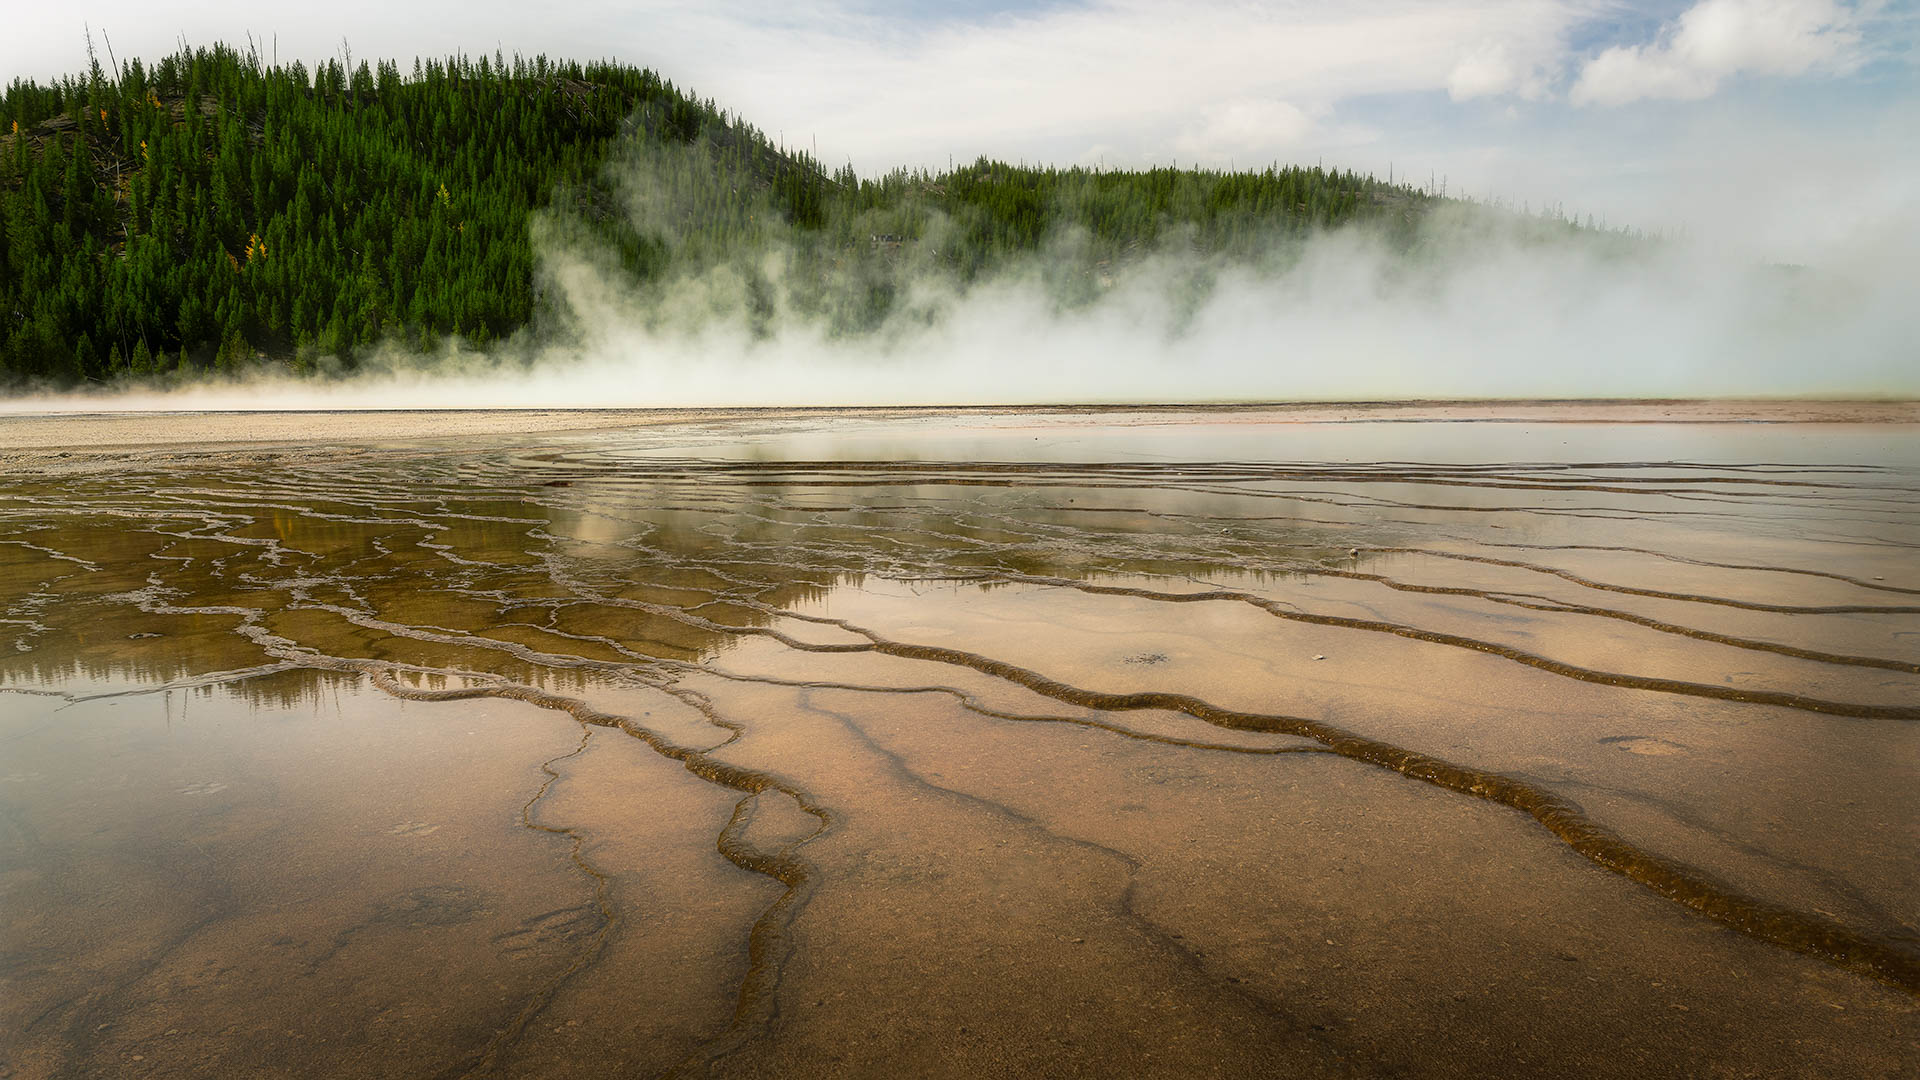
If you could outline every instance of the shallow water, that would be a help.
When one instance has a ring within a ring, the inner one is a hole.
[[[1209,1075],[1902,1075],[1920,1053],[1920,429],[1896,425],[1300,423],[1162,414],[725,421],[575,434],[187,454],[8,481],[0,513],[0,1076]]]

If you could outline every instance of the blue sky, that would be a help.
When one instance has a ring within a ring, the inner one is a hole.
[[[848,2],[664,4],[585,0],[560,8],[485,0],[288,5],[212,0],[188,6],[108,0],[83,7],[16,12],[0,49],[0,79],[51,77],[83,65],[82,20],[107,30],[120,57],[162,55],[182,33],[191,41],[275,39],[282,61],[336,55],[344,35],[358,58],[512,50],[642,62],[796,145],[817,145],[821,158],[872,173],[899,164],[938,167],[984,154],[1015,160],[1118,166],[1173,162],[1242,167],[1273,161],[1329,164],[1414,178],[1445,177],[1448,189],[1689,234],[1755,257],[1812,263],[1920,232],[1920,81],[1916,81],[1915,4],[1870,0],[1540,0],[1146,3],[1128,0],[964,4]]]

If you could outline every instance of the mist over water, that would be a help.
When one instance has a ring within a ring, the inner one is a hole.
[[[452,340],[431,354],[383,346],[342,375],[266,375],[165,386],[23,396],[0,405],[6,411],[913,405],[1620,397],[1860,397],[1920,395],[1920,315],[1910,297],[1920,273],[1920,208],[1824,252],[1813,266],[1765,265],[1693,240],[1638,241],[1548,227],[1519,215],[1454,205],[1425,218],[1412,251],[1396,250],[1364,225],[1275,241],[1254,259],[1211,256],[1177,237],[1123,263],[1094,262],[1084,237],[1057,231],[1043,249],[966,286],[939,265],[942,221],[902,250],[835,252],[750,198],[727,213],[765,212],[749,246],[703,251],[685,224],[712,169],[686,163],[699,150],[638,148],[620,165],[621,213],[683,262],[661,280],[638,283],[599,242],[550,213],[535,222],[549,325],[481,353]],[[886,314],[852,331],[834,314],[878,287],[890,297]]]
[[[648,327],[579,263],[557,266],[556,274],[589,331],[585,345],[558,370],[523,383],[526,391],[558,405],[585,388],[636,404],[883,404],[1529,397],[1811,396],[1910,392],[1920,387],[1907,351],[1920,325],[1879,276],[1722,265],[1703,252],[1677,249],[1624,261],[1573,249],[1532,249],[1496,242],[1416,266],[1349,231],[1310,240],[1297,266],[1274,274],[1248,268],[1212,269],[1178,257],[1161,257],[1083,309],[1061,309],[1027,273],[944,300],[931,324],[895,327],[870,339],[836,340],[805,324],[787,326],[769,340],[756,341],[737,324],[710,323],[695,333],[672,333]],[[1188,309],[1180,295],[1185,281],[1211,275],[1211,292]]]

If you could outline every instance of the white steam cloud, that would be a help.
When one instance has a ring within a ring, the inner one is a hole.
[[[938,269],[942,222],[931,221],[921,242],[875,262],[895,291],[889,317],[857,334],[822,313],[819,261],[799,257],[807,238],[781,224],[764,227],[747,254],[709,253],[660,283],[638,286],[595,241],[548,221],[540,229],[543,286],[562,315],[554,344],[511,343],[484,354],[452,344],[431,357],[390,348],[362,358],[358,371],[325,379],[267,375],[187,387],[19,397],[2,406],[13,412],[178,409],[560,408],[1104,403],[1599,397],[1920,397],[1920,309],[1910,285],[1920,278],[1920,201],[1909,200],[1891,217],[1830,248],[1819,266],[1774,267],[1684,242],[1620,243],[1491,211],[1453,208],[1430,216],[1412,253],[1392,250],[1376,232],[1355,227],[1272,244],[1270,257],[1227,262],[1175,241],[1122,266],[1089,261],[1083,236],[1058,235],[1047,249],[966,290]],[[670,176],[656,149],[624,162],[627,212],[637,227],[676,245],[692,245],[675,192],[712,179],[705,165]]]

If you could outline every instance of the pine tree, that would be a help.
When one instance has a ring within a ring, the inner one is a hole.
[[[408,75],[394,62],[265,67],[223,45],[126,65],[119,81],[81,76],[45,86],[19,79],[0,92],[0,285],[0,380],[110,378],[156,369],[247,366],[258,352],[306,365],[319,354],[343,357],[384,337],[429,347],[456,332],[478,346],[524,332],[549,301],[536,295],[533,221],[600,253],[643,299],[668,278],[726,268],[743,282],[742,312],[761,329],[783,305],[840,333],[878,327],[901,301],[907,272],[941,274],[963,288],[1068,237],[1085,237],[1074,259],[1049,261],[1049,283],[1064,301],[1085,302],[1116,269],[1177,238],[1203,259],[1256,259],[1319,228],[1365,224],[1405,250],[1417,243],[1418,215],[1440,198],[1343,171],[1277,166],[1260,171],[1054,169],[981,159],[936,173],[900,168],[869,180],[777,146],[760,131],[642,68],[519,58],[415,60]],[[642,170],[671,214],[660,220],[628,218],[620,173]],[[757,268],[773,252],[793,263],[779,298]]]

